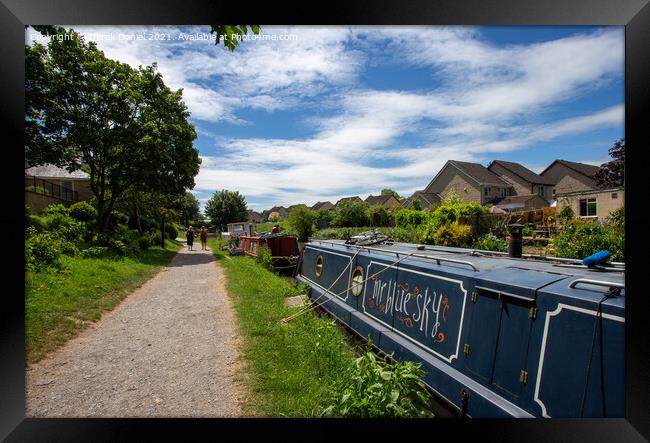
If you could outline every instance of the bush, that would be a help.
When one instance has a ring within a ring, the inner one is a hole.
[[[309,237],[313,231],[313,225],[315,218],[315,213],[309,209],[304,205],[299,205],[290,211],[287,218],[287,222],[289,226],[296,234],[298,238],[298,241],[304,242],[308,241]]]
[[[611,261],[624,261],[624,234],[611,226],[603,225],[593,221],[588,221],[574,220],[565,226],[552,241],[553,254],[561,257],[577,259],[583,259],[590,255],[602,250],[608,250],[612,254]]]
[[[473,248],[483,250],[491,251],[506,252],[508,248],[508,244],[506,240],[495,235],[491,233],[489,233],[478,238],[474,244]]]
[[[273,271],[273,265],[272,254],[270,248],[264,245],[260,245],[257,250],[256,261],[269,271]]]
[[[379,205],[372,205],[367,210],[366,216],[371,226],[376,227],[384,227],[388,226],[389,220],[389,215],[387,210],[383,206]]]
[[[175,239],[177,238],[179,234],[179,230],[175,223],[165,223],[165,231],[169,239]]]
[[[86,232],[86,228],[84,224],[67,215],[58,212],[54,212],[47,215],[41,219],[46,228],[50,231],[52,235],[69,242],[78,243],[82,241]]]
[[[563,226],[575,218],[575,214],[571,206],[564,206],[562,209],[557,212],[557,219],[560,225]]]
[[[26,224],[27,228],[32,227],[35,231],[36,232],[41,232],[45,230],[46,229],[46,225],[41,217],[35,215],[29,214],[26,219]]]
[[[320,209],[322,210],[316,211],[314,223],[318,229],[324,229],[329,228],[332,224],[335,214],[333,210]]]
[[[367,210],[369,207],[368,203],[361,201],[354,201],[346,200],[339,203],[335,210],[335,214],[333,222],[334,225],[340,227],[357,227],[368,226]]]
[[[85,222],[90,221],[96,219],[98,214],[95,208],[85,201],[81,201],[74,204],[70,206],[69,211],[69,215],[73,218],[79,221]]]
[[[362,356],[356,359],[354,366],[334,383],[330,393],[329,405],[322,410],[321,416],[340,417],[384,417],[399,418],[432,417],[430,410],[430,398],[422,379],[425,373],[421,368],[421,363],[408,361],[392,363],[391,359],[392,355],[381,357],[375,355],[370,348],[370,340],[368,349]]]
[[[399,209],[395,214],[395,223],[397,227],[410,228],[417,227],[421,225],[427,221],[428,215],[427,213],[419,210],[407,209]]]
[[[626,208],[622,207],[609,214],[607,218],[608,224],[612,227],[620,232],[624,232],[625,224],[625,209]]]
[[[430,239],[434,245],[457,247],[471,247],[472,241],[472,226],[453,223],[451,224],[446,224],[441,226],[431,235]]]
[[[63,204],[57,203],[59,204],[52,204],[46,207],[43,211],[43,215],[47,216],[48,215],[60,214],[63,215],[69,215],[69,211],[67,207],[66,208]]]
[[[27,268],[38,269],[51,266],[60,266],[61,246],[61,241],[49,232],[43,232],[30,235],[25,244],[25,255]]]
[[[533,237],[535,233],[533,227],[529,225],[525,225],[522,229],[522,236],[531,237]]]

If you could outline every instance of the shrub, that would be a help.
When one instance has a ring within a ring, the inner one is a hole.
[[[290,211],[287,218],[287,222],[289,226],[296,234],[299,240],[297,241],[306,242],[313,231],[313,225],[315,218],[315,213],[309,209],[304,205],[299,205]]]
[[[149,247],[153,245],[152,240],[152,236],[150,235],[144,235],[137,239],[139,249],[143,250],[147,250]]]
[[[371,226],[376,227],[383,227],[388,226],[389,220],[389,215],[387,210],[383,206],[379,205],[372,205],[367,210],[366,216]]]
[[[324,229],[329,228],[332,224],[335,214],[333,210],[320,209],[322,210],[316,211],[314,223],[318,229]]]
[[[533,227],[529,225],[525,225],[522,229],[522,236],[531,237],[533,237],[535,233]]]
[[[273,271],[273,265],[272,254],[270,248],[264,245],[260,245],[257,250],[256,261],[269,271]]]
[[[65,215],[69,215],[69,209],[59,202],[58,204],[52,204],[47,206],[43,211],[43,215],[47,216],[48,215],[60,214]]]
[[[333,222],[334,226],[345,227],[358,227],[367,226],[368,224],[367,210],[369,206],[368,203],[361,201],[354,201],[346,200],[339,203],[335,210],[335,216]]]
[[[26,264],[28,268],[38,269],[51,266],[60,266],[61,246],[61,241],[49,232],[43,232],[30,235],[25,244],[25,252]]]
[[[622,207],[609,214],[607,218],[608,224],[612,227],[621,232],[624,232],[625,224],[625,209],[626,208]]]
[[[386,417],[397,418],[432,417],[430,410],[430,398],[425,386],[421,379],[425,374],[419,362],[399,361],[393,364],[391,360],[392,355],[380,357],[375,355],[370,348],[370,343],[366,352],[355,361],[355,365],[334,383],[330,393],[329,405],[322,410],[321,416],[346,417]]]
[[[276,222],[280,220],[280,216],[279,213],[274,211],[275,212],[271,212],[268,217],[268,221],[272,222]]]
[[[498,237],[494,234],[490,233],[482,236],[478,238],[474,244],[473,248],[483,250],[503,252],[506,252],[508,248],[508,242],[503,238]]]
[[[571,206],[565,206],[557,212],[557,219],[560,225],[563,226],[565,225],[575,217],[575,214]]]
[[[175,239],[177,238],[179,234],[179,230],[175,223],[165,223],[165,231],[169,238],[171,239]]]
[[[28,228],[31,227],[37,232],[40,232],[46,229],[46,225],[41,217],[35,215],[29,214],[26,219],[26,225]]]
[[[605,226],[593,221],[585,221],[575,220],[565,226],[552,241],[553,253],[554,255],[567,258],[582,259],[601,250],[608,250],[612,254],[611,261],[624,261],[624,234],[613,227],[605,225]]]
[[[448,246],[453,247],[471,247],[472,241],[472,230],[471,226],[454,223],[450,224],[446,224],[441,226],[431,235],[431,239],[434,245]]]
[[[401,227],[405,228],[412,227],[416,227],[421,225],[426,222],[428,214],[420,210],[406,209],[399,209],[395,214],[395,223],[397,227]]]
[[[73,218],[79,221],[85,222],[93,220],[97,218],[97,212],[95,208],[85,201],[81,201],[74,204],[70,206],[69,211],[69,215]]]
[[[55,236],[66,241],[76,243],[81,242],[86,232],[86,228],[84,224],[65,214],[55,212],[49,214],[42,218],[42,221],[46,228]]]

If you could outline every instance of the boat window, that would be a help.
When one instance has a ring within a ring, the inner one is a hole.
[[[359,296],[363,290],[364,280],[364,275],[363,270],[359,265],[354,271],[351,280],[351,291],[354,296]]]
[[[324,259],[322,255],[319,255],[316,260],[315,271],[315,275],[318,277],[320,277],[322,273]]]

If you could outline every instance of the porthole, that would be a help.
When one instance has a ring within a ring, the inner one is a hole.
[[[360,295],[363,289],[364,283],[364,275],[362,267],[359,266],[354,269],[351,279],[350,287],[351,286],[352,295],[356,296]]]
[[[315,269],[315,273],[316,277],[320,277],[322,273],[323,269],[323,265],[324,259],[322,255],[319,255],[316,260]]]

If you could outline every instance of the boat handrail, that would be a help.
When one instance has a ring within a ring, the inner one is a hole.
[[[454,259],[414,253],[410,253],[402,251],[388,250],[389,249],[378,248],[371,246],[357,246],[360,248],[367,248],[365,249],[395,254],[409,254],[410,256],[434,260],[435,260],[439,266],[441,261],[446,262],[459,264],[468,266],[472,268],[476,273],[481,271],[472,263],[468,261]]]
[[[611,282],[595,280],[579,278],[573,281],[569,284],[569,288],[574,288],[581,283],[588,284],[610,288],[614,288],[625,289],[625,285],[620,283]]]

